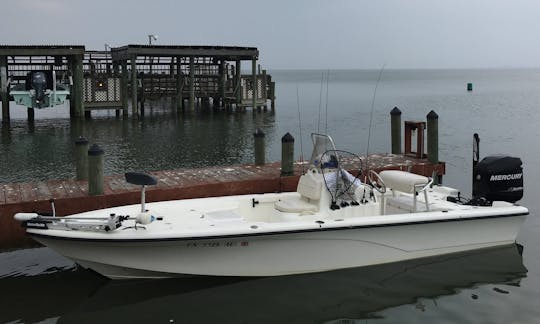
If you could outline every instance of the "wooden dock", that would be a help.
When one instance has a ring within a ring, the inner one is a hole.
[[[149,45],[132,44],[123,46],[110,48],[104,51],[87,50],[84,45],[0,45],[0,100],[2,107],[2,124],[10,124],[10,103],[13,99],[9,92],[12,87],[19,84],[25,84],[28,73],[34,71],[55,71],[58,81],[69,88],[70,117],[88,117],[92,110],[115,109],[117,115],[129,116],[129,106],[133,117],[144,114],[144,101],[157,98],[170,97],[176,101],[176,109],[180,110],[211,106],[215,108],[243,110],[248,107],[255,109],[266,108],[268,99],[273,110],[275,105],[275,82],[258,63],[259,52],[256,47],[221,46],[165,45]],[[28,121],[34,122],[34,108],[28,108]],[[242,62],[251,68],[250,73],[242,74]]]
[[[123,175],[113,175],[104,178],[104,195],[88,196],[88,182],[70,179],[23,183],[14,183],[0,184],[0,249],[15,248],[35,244],[24,235],[24,229],[12,218],[16,212],[51,211],[49,200],[54,197],[57,215],[62,216],[92,210],[129,204],[136,204],[140,202],[140,187],[126,183]],[[250,165],[225,166],[150,172],[158,179],[158,185],[147,188],[146,197],[147,202],[217,196],[294,191],[302,171],[307,169],[307,163],[295,162],[294,176],[280,177],[280,163],[271,163],[260,166]],[[445,172],[445,162],[431,163],[426,159],[419,159],[403,155],[385,154],[369,155],[369,170],[396,169],[407,170],[430,177],[434,172],[441,177]]]

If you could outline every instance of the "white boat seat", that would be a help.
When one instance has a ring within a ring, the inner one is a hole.
[[[299,182],[297,186],[297,192],[302,196],[312,200],[319,200],[321,196],[321,192],[323,183],[321,179],[316,178],[314,174],[309,172],[300,177]]]
[[[379,172],[379,176],[385,184],[386,188],[391,190],[395,199],[396,191],[412,194],[412,207],[411,211],[414,212],[419,211],[417,208],[417,193],[424,191],[425,211],[430,211],[427,193],[426,189],[432,182],[430,178],[408,172],[397,170],[386,170]],[[403,206],[403,203],[399,204]]]
[[[414,193],[417,186],[427,185],[429,182],[429,178],[424,176],[419,175],[408,172],[396,170],[387,170],[379,172],[379,175],[388,189],[390,189],[407,193]]]
[[[313,173],[309,172],[300,177],[297,188],[297,192],[301,195],[297,197],[281,200],[275,203],[275,208],[282,212],[296,213],[311,212],[318,212],[318,202],[321,196],[321,192],[323,184],[321,179],[317,179]]]
[[[305,200],[301,198],[295,199],[287,199],[279,201],[275,203],[275,208],[282,212],[293,213],[314,212],[318,212],[318,206]]]

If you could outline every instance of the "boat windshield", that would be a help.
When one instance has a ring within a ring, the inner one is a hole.
[[[313,143],[313,149],[310,162],[310,166],[316,168],[320,168],[326,164],[334,162],[329,159],[330,156],[324,153],[328,151],[334,151],[336,150],[334,142],[332,138],[329,135],[313,133],[311,135]]]
[[[334,141],[329,135],[312,133],[313,149],[311,159],[311,168],[317,168],[323,175],[325,184],[331,196],[333,205],[339,200],[342,202],[355,202],[354,191],[361,183],[359,177],[361,174],[361,161],[360,157],[353,153],[340,150],[336,150]]]

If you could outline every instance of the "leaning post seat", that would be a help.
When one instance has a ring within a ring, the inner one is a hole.
[[[395,191],[398,191],[406,193],[413,194],[413,211],[416,211],[416,196],[419,192],[423,191],[425,200],[426,210],[429,211],[429,206],[426,188],[430,185],[432,181],[427,177],[415,174],[408,172],[397,170],[386,170],[379,172],[379,175],[382,180],[387,188],[391,190],[395,195]]]
[[[297,188],[297,192],[300,194],[300,198],[293,198],[281,200],[275,203],[275,208],[282,212],[296,213],[309,212],[318,212],[318,202],[321,197],[321,191],[323,187],[322,179],[318,178],[314,173],[310,171],[300,177]]]
[[[144,213],[146,211],[145,206],[145,187],[148,185],[157,185],[157,179],[150,175],[144,173],[136,172],[126,172],[125,175],[126,182],[131,184],[138,185],[142,186],[141,191],[141,213]]]

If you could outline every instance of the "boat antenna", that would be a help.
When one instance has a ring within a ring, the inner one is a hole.
[[[326,98],[325,115],[326,113],[325,120],[325,134],[328,135],[328,93],[329,75],[329,69],[327,70],[326,85]]]
[[[322,96],[324,77],[324,72],[321,72],[320,91],[319,102],[318,113],[317,132],[318,133],[320,133],[321,112],[322,106]]]
[[[374,110],[375,106],[374,107],[378,86],[379,84],[384,70],[386,65],[386,63],[384,63],[381,68],[378,75],[377,82],[376,82],[372,98],[370,115],[370,119],[368,133],[368,138],[366,148],[366,176],[369,172],[369,150],[371,135],[371,131],[372,127]]]
[[[303,153],[303,146],[302,133],[301,114],[300,107],[299,94],[299,90],[298,85],[297,83],[296,88],[297,105],[298,113],[299,130],[300,136],[300,147],[301,155],[300,160],[302,167],[302,175],[304,172]]]

